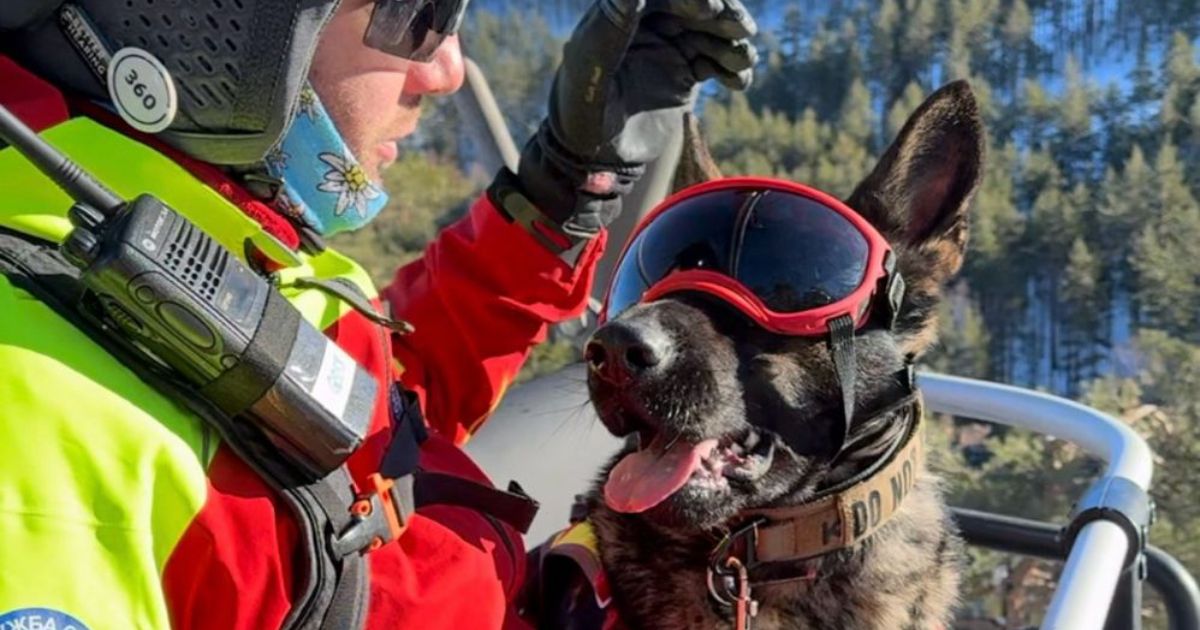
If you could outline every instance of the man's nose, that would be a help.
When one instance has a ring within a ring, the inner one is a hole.
[[[412,63],[409,68],[405,88],[405,94],[414,96],[435,95],[447,95],[455,92],[463,85],[465,70],[459,36],[456,34],[446,39],[439,47],[430,61],[423,63]]]

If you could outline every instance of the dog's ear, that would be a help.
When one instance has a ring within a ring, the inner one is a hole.
[[[860,183],[847,201],[848,205],[869,220],[889,241],[896,250],[900,269],[910,290],[901,311],[901,329],[909,352],[919,353],[932,342],[934,315],[941,285],[961,267],[968,234],[967,208],[982,179],[985,135],[975,99],[967,81],[956,81],[945,86],[930,96],[911,116],[870,175]]]
[[[691,112],[684,114],[683,133],[683,141],[680,158],[675,172],[672,187],[672,194],[693,185],[721,178],[721,173],[710,153],[700,131],[698,118]]]

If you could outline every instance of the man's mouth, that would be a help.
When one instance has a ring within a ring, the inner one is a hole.
[[[770,468],[774,453],[773,439],[752,429],[741,434],[691,441],[644,428],[638,431],[639,449],[621,459],[611,471],[604,488],[605,501],[612,510],[624,513],[641,513],[657,506],[685,487],[690,486],[709,491],[729,490],[730,484],[750,484],[762,477]]]

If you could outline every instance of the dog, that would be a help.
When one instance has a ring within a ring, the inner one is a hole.
[[[852,479],[881,460],[880,440],[838,454],[839,435],[845,430],[837,367],[825,338],[785,336],[767,331],[709,296],[681,292],[635,306],[597,329],[587,346],[588,386],[592,404],[609,432],[630,438],[586,498],[587,518],[594,533],[616,616],[625,627],[668,629],[690,628],[821,629],[885,629],[949,627],[964,550],[940,494],[938,480],[915,459],[911,477],[901,477],[894,513],[868,535],[832,551],[798,561],[755,564],[754,558],[716,564],[749,534],[761,535],[761,519],[745,531],[748,516],[802,510],[825,490]],[[986,141],[977,105],[967,82],[954,82],[935,92],[914,112],[880,161],[844,202],[888,240],[907,287],[890,327],[867,327],[857,333],[853,390],[860,409],[878,409],[900,396],[895,375],[934,343],[941,286],[961,267],[968,234],[968,207],[981,179]],[[738,462],[752,462],[719,482],[698,483],[695,472],[685,486],[653,507],[637,514],[616,511],[605,502],[605,488],[617,463],[645,448],[661,448],[667,439],[697,442],[711,438],[721,440],[717,449]],[[692,122],[674,186],[680,188],[720,176]],[[625,360],[605,348],[614,338],[632,335],[669,359],[613,379],[611,362]],[[916,425],[920,420],[900,407],[886,412],[871,428],[898,440],[886,427]],[[543,625],[576,627],[560,619]]]

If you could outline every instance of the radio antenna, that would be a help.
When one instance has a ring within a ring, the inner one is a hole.
[[[126,202],[86,172],[76,163],[45,141],[6,108],[0,104],[0,139],[12,146],[74,200],[92,207],[107,216],[113,215]]]

